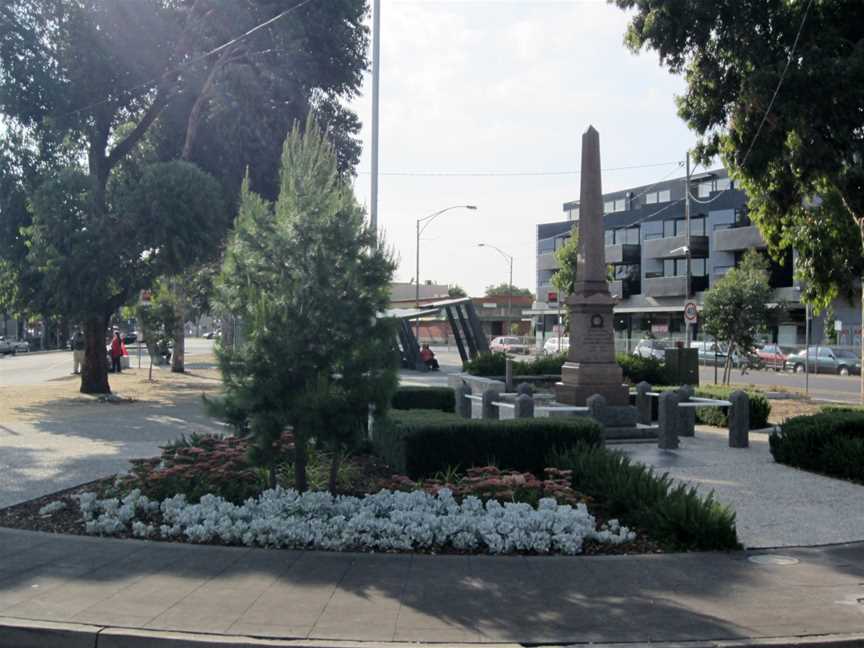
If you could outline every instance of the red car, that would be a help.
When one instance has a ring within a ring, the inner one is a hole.
[[[784,370],[786,360],[786,355],[778,344],[767,344],[755,350],[755,355],[757,356],[760,366],[778,371]]]

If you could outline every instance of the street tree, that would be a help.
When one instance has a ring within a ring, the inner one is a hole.
[[[723,375],[723,384],[729,384],[733,355],[737,353],[743,361],[753,351],[758,333],[766,328],[768,319],[768,305],[772,290],[769,285],[768,261],[756,250],[749,250],[743,257],[738,267],[731,269],[706,292],[702,310],[703,326],[706,333],[725,345],[727,352]]]
[[[564,301],[567,297],[573,293],[576,279],[576,273],[578,261],[578,245],[579,241],[578,230],[578,226],[573,226],[570,237],[554,253],[559,268],[552,278],[551,282],[558,292],[558,299]]]
[[[448,286],[448,296],[451,298],[456,298],[467,297],[468,295],[464,288],[463,288],[457,284],[452,285]]]
[[[697,154],[704,161],[719,153],[735,179],[748,192],[751,215],[778,261],[791,248],[797,251],[796,273],[804,282],[803,298],[821,310],[839,296],[851,297],[864,271],[864,84],[864,3],[854,1],[792,0],[614,0],[620,8],[634,11],[624,40],[634,52],[644,47],[658,51],[661,63],[687,79],[687,90],[678,100],[678,113],[700,137]]]
[[[214,410],[253,440],[253,459],[270,470],[271,483],[275,483],[274,445],[287,428],[292,428],[295,441],[295,487],[305,491],[307,446],[311,438],[332,446],[336,461],[341,449],[354,438],[371,402],[386,408],[395,379],[394,331],[386,321],[376,317],[388,307],[390,282],[395,268],[393,257],[368,224],[347,180],[338,173],[335,149],[312,119],[301,129],[296,125],[286,141],[282,158],[281,190],[274,204],[244,186],[238,214],[226,252],[223,270],[218,283],[218,299],[225,311],[243,323],[243,342],[218,351],[225,387],[224,398],[213,405]]]
[[[533,293],[529,289],[521,288],[514,286],[510,286],[506,281],[500,284],[487,286],[485,292],[486,296],[506,296],[511,294],[515,296],[533,296]]]

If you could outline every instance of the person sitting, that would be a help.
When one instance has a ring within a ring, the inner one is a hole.
[[[434,352],[432,352],[428,344],[424,344],[421,348],[420,353],[420,358],[428,369],[433,370],[439,370],[439,364],[435,356]]]

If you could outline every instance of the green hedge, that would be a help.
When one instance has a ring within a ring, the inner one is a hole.
[[[754,390],[744,390],[749,398],[750,428],[755,429],[765,428],[769,425],[768,420],[771,410],[771,404],[762,392]],[[695,409],[697,423],[719,427],[728,427],[728,407],[706,407]],[[716,385],[699,386],[695,390],[695,396],[723,400],[728,400],[732,392],[741,388]],[[652,415],[656,420],[657,414],[657,399],[652,399]],[[677,389],[677,387],[659,387],[657,391],[664,391]]]
[[[393,398],[391,405],[393,409],[402,410],[422,409],[427,410],[438,410],[446,412],[455,412],[455,399],[454,390],[449,387],[424,387],[404,386],[398,388]]]
[[[435,410],[391,410],[385,418],[377,421],[373,429],[373,438],[376,450],[394,469],[414,479],[430,476],[453,467],[463,469],[492,463],[502,469],[526,471],[542,476],[547,455],[553,451],[562,451],[581,443],[593,446],[602,444],[603,428],[593,420],[586,418],[543,418],[497,421],[491,420],[470,420]]]
[[[653,539],[679,549],[710,550],[739,548],[734,511],[716,501],[712,493],[705,497],[700,496],[695,488],[675,484],[668,474],[656,475],[653,470],[640,464],[635,464],[622,454],[599,447],[578,446],[565,451],[551,454],[548,461],[551,466],[573,471],[572,481],[574,489],[595,498],[610,518],[618,517],[627,525],[642,528]]]
[[[627,354],[618,354],[615,359],[622,368],[625,380],[634,384],[645,381],[655,385],[669,385],[668,373],[663,363],[653,358],[644,358]],[[555,354],[557,355],[542,356],[530,361],[513,360],[513,375],[560,375],[562,366],[566,360],[566,354]],[[472,375],[487,377],[500,377],[505,375],[506,354],[498,352],[483,354],[463,365],[463,370]]]
[[[815,415],[794,417],[783,423],[781,430],[770,435],[770,448],[775,461],[800,468],[858,482],[864,482],[864,411],[832,409]]]

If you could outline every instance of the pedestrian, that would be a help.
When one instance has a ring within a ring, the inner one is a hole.
[[[111,373],[122,373],[121,364],[121,359],[123,355],[123,343],[119,331],[114,331],[114,335],[110,346],[111,368]]]
[[[432,352],[428,344],[423,344],[420,353],[420,357],[428,369],[433,370],[439,370],[439,364],[435,356],[434,352]]]
[[[73,374],[79,374],[83,368],[85,345],[85,339],[81,330],[77,329],[71,340],[71,346],[73,354]]]

